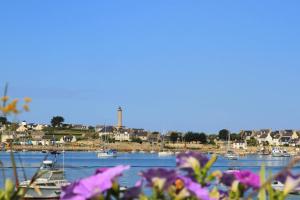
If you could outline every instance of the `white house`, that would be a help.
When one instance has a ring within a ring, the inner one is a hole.
[[[23,124],[17,128],[16,131],[19,132],[24,132],[28,130],[29,129],[25,126],[27,125],[23,125]],[[22,121],[22,123],[23,123],[23,122]]]
[[[232,144],[233,149],[247,149],[247,143],[245,142],[236,142]]]
[[[127,132],[119,132],[114,134],[114,139],[117,141],[130,141],[131,139],[130,138],[130,134]]]
[[[65,136],[61,137],[60,142],[61,143],[72,143],[77,141],[76,137],[71,135],[67,135],[69,136]]]
[[[40,124],[39,124],[34,127],[32,128],[37,131],[42,131],[44,127],[44,125]]]
[[[264,133],[260,135],[257,139],[259,143],[259,144],[268,143],[270,145],[272,145],[273,141],[273,139],[271,135],[271,132],[267,132],[269,133]]]

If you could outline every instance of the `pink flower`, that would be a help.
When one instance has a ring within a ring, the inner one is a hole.
[[[103,170],[97,170],[97,172],[95,175],[82,179],[62,188],[61,200],[82,200],[91,198],[104,192],[112,187],[113,182],[118,176],[122,175],[122,171],[129,169],[129,166],[121,166],[123,165]]]
[[[215,200],[211,198],[210,198],[209,194],[209,190],[206,188],[201,186],[199,183],[195,182],[190,178],[183,176],[177,177],[180,179],[184,182],[184,185],[190,193],[194,194],[198,199],[205,200]]]
[[[254,189],[258,189],[260,186],[260,178],[257,174],[250,172],[252,171],[245,170],[244,171],[240,171],[234,172],[235,178],[242,184],[249,187]]]

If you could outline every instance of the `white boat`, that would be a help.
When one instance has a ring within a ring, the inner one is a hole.
[[[272,156],[275,157],[290,157],[291,156],[286,150],[282,150],[278,148],[273,148],[272,151]]]
[[[167,156],[171,156],[175,154],[171,151],[160,151],[162,152],[158,152],[158,156],[162,156],[160,157]]]
[[[224,172],[229,173],[233,173],[238,172],[241,170],[235,167],[229,167],[231,168],[227,168],[229,169]]]
[[[25,195],[25,199],[59,199],[59,198],[61,191],[61,187],[64,186],[68,185],[70,183],[65,179],[64,178],[64,170],[57,167],[55,162],[51,160],[44,160],[39,172],[40,176],[32,183],[31,184],[31,180],[27,180],[20,183],[20,187],[25,189],[24,190],[26,191]],[[38,188],[39,190],[35,189]]]
[[[144,150],[140,150],[139,153],[145,153],[145,151]]]
[[[274,190],[283,191],[284,189],[284,184],[282,182],[278,181],[273,181],[271,185]],[[300,194],[300,186],[299,186],[295,188],[289,193],[292,194]]]
[[[98,159],[99,158],[112,157],[116,157],[117,156],[117,152],[118,151],[111,149],[107,150],[99,151],[97,154]]]
[[[227,147],[227,151],[225,155],[223,156],[226,158],[230,160],[236,160],[238,159],[238,155],[234,153],[234,152],[229,149],[231,149],[230,146],[230,133],[228,133],[228,138]]]
[[[156,153],[156,151],[152,150],[149,152],[152,154]]]
[[[225,155],[224,157],[230,160],[237,160],[238,158],[238,156],[231,151],[228,151]]]

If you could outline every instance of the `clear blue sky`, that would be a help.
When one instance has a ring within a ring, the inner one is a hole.
[[[15,97],[31,96],[33,100],[30,113],[19,116],[18,120],[49,123],[51,116],[62,115],[68,123],[99,124],[116,124],[116,110],[119,105],[124,108],[124,126],[157,130],[205,131],[212,133],[222,128],[227,128],[236,131],[243,129],[271,128],[276,129],[291,128],[300,129],[300,1],[172,1],[74,1],[37,1],[8,1],[0,3],[0,52],[1,88],[7,80],[9,84],[9,95]]]

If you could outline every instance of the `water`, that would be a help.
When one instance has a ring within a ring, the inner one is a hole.
[[[115,158],[97,158],[96,152],[65,152],[64,158],[66,177],[70,182],[93,174],[96,169],[100,167],[110,167],[122,164],[123,165],[130,165],[131,169],[125,172],[123,176],[119,179],[122,185],[130,186],[134,185],[137,180],[139,180],[139,173],[140,171],[155,167],[170,168],[175,168],[175,156],[167,157],[160,157],[156,154],[142,153],[119,153],[119,156]],[[248,155],[249,156],[242,157],[238,160],[232,161],[219,157],[213,168],[213,170],[217,169],[222,171],[226,170],[230,167],[237,167],[240,169],[248,169],[257,173],[258,173],[263,163],[266,167],[267,172],[271,172],[274,174],[279,171],[288,164],[291,158],[281,158],[279,157],[275,158],[270,156]],[[32,176],[38,169],[42,161],[45,158],[46,154],[38,152],[21,152],[15,153],[15,157],[18,168],[18,174],[21,180],[32,177]],[[13,177],[10,158],[10,153],[4,152],[0,152],[0,159],[4,165],[3,169],[6,177]],[[298,165],[292,170],[296,173],[300,173],[300,166]],[[0,188],[3,187],[3,178],[0,178]],[[59,163],[63,163],[61,154],[59,158]]]

